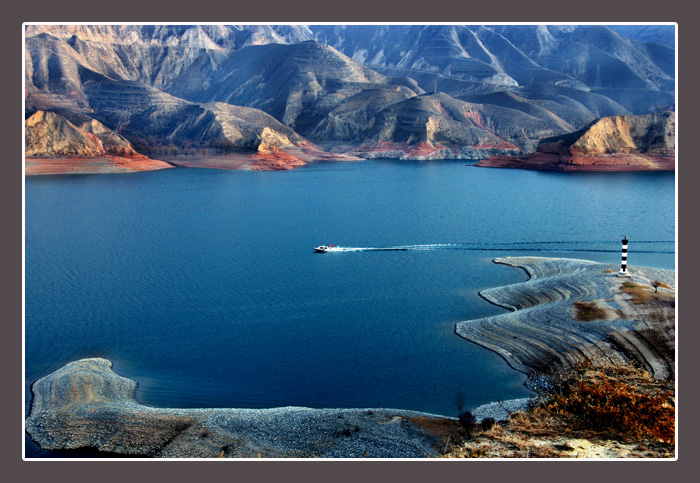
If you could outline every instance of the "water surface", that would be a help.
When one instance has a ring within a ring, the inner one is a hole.
[[[674,268],[674,173],[557,173],[477,168],[458,162],[413,163],[371,160],[367,162],[318,164],[286,172],[260,172],[178,169],[130,174],[35,177],[26,178],[26,274],[26,385],[77,358],[99,356],[113,360],[116,372],[139,381],[138,401],[158,407],[393,407],[456,416],[459,398],[467,409],[490,401],[528,396],[523,375],[511,369],[499,356],[454,335],[455,322],[504,312],[479,298],[477,291],[526,279],[523,271],[491,263],[494,257],[512,255],[558,256],[620,263],[620,236],[627,234],[630,240],[629,264]],[[353,250],[316,255],[312,246],[336,244]]]

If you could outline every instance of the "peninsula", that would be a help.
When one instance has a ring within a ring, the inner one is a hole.
[[[510,313],[457,323],[456,333],[503,356],[510,365],[534,378],[544,375],[550,376],[565,374],[582,361],[634,362],[659,379],[673,379],[675,375],[675,271],[645,267],[629,268],[630,277],[617,277],[618,266],[582,260],[533,257],[505,257],[494,262],[524,269],[530,277],[527,282],[481,291],[480,295],[493,304],[509,309]]]
[[[454,425],[450,419],[418,412],[386,409],[317,409],[294,407],[263,409],[162,409],[141,405],[134,398],[137,385],[135,381],[118,375],[112,371],[112,362],[101,358],[90,358],[73,362],[35,382],[32,387],[34,399],[30,416],[26,421],[26,430],[43,449],[67,449],[91,447],[107,452],[146,457],[249,458],[361,457],[378,458],[415,458],[437,456],[441,440],[421,427],[420,421],[431,420]]]
[[[535,152],[524,156],[491,156],[477,163],[475,166],[563,171],[628,171],[675,170],[675,112],[670,111],[636,116],[615,116],[598,119],[582,129],[573,133],[542,139]]]

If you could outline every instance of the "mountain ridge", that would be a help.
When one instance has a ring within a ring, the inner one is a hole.
[[[28,114],[46,110],[70,116],[69,112],[89,116],[143,148],[147,156],[156,146],[174,145],[181,151],[197,146],[200,153],[219,149],[223,144],[232,143],[235,151],[255,152],[264,128],[291,141],[285,146],[271,146],[293,157],[292,150],[307,160],[389,157],[399,159],[436,159],[448,157],[479,160],[486,156],[534,152],[540,139],[573,132],[602,117],[650,113],[675,107],[675,51],[668,45],[630,38],[602,25],[567,26],[405,25],[30,25],[25,28],[25,106]],[[254,109],[257,126],[230,113],[240,108]]]
[[[141,171],[170,168],[170,164],[138,154],[126,139],[110,130],[99,122],[86,116],[74,123],[61,115],[53,112],[37,111],[25,120],[25,155],[27,159],[25,170],[27,174],[57,174],[66,172],[77,173]]]

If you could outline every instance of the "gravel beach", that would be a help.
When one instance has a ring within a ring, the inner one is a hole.
[[[134,398],[136,382],[112,372],[112,362],[99,357],[72,362],[36,382],[32,387],[34,398],[31,414],[26,421],[26,431],[43,449],[65,449],[93,447],[102,451],[148,457],[211,458],[227,457],[256,458],[420,458],[437,456],[444,442],[413,421],[426,418],[433,421],[454,422],[448,418],[419,412],[388,409],[317,409],[294,407],[266,409],[162,409],[140,405]]]

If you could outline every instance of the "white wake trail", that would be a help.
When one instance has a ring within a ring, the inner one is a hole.
[[[526,241],[524,242],[482,242],[439,244],[426,244],[368,247],[348,247],[334,246],[324,250],[328,252],[356,252],[379,251],[414,251],[447,250],[494,251],[511,251],[557,253],[562,252],[615,252],[620,250],[616,242],[606,241]],[[649,241],[644,240],[635,242],[644,245],[645,249],[635,249],[636,253],[673,253],[673,249],[660,246],[664,244],[673,244],[673,241]]]
[[[343,247],[335,246],[328,249],[325,251],[334,252],[347,252],[370,251],[396,251],[419,250],[430,250],[452,248],[460,246],[456,244],[425,244],[423,245],[409,245],[397,246],[375,247]]]

